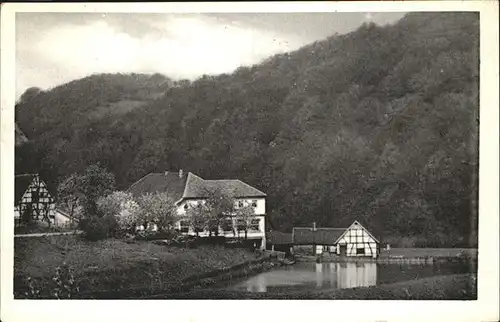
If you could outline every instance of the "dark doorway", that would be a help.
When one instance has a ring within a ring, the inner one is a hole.
[[[347,252],[347,245],[343,244],[345,245],[339,245],[340,251],[340,256],[345,257]]]

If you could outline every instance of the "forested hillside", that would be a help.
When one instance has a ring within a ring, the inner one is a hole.
[[[82,169],[94,162],[99,162],[115,174],[118,184],[122,189],[151,171],[177,170],[192,171],[207,179],[238,178],[267,193],[269,217],[274,228],[286,231],[295,225],[347,226],[356,218],[384,239],[404,237],[417,245],[440,246],[477,244],[478,95],[479,77],[479,16],[475,13],[411,13],[392,26],[364,25],[350,34],[333,36],[290,53],[278,55],[252,67],[241,67],[231,75],[205,76],[193,82],[173,82],[160,75],[95,75],[60,86],[48,91],[33,91],[22,97],[16,108],[16,120],[31,141],[16,150],[16,172],[39,171],[54,185],[63,176]]]

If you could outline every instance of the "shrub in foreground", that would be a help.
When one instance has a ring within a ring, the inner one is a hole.
[[[115,217],[107,215],[103,216],[91,215],[87,216],[80,221],[80,228],[84,233],[84,237],[89,240],[95,241],[107,238],[113,236],[117,233],[118,229],[118,225],[117,221]]]

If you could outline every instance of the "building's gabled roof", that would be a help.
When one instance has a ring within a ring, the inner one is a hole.
[[[30,185],[37,176],[36,174],[23,174],[21,175],[16,175],[15,178],[15,196],[14,194],[15,202],[15,206],[17,206],[20,202],[24,194]]]
[[[151,173],[142,178],[130,186],[127,191],[131,193],[135,197],[136,197],[150,193],[162,192],[166,193],[176,200],[180,199],[183,195],[186,184],[187,176],[186,175],[180,176],[178,172],[166,172],[164,173]]]
[[[373,236],[370,232],[357,221],[354,221],[349,228],[348,228],[336,239],[335,243],[337,243],[353,226],[357,225],[362,228],[362,229],[366,231],[367,234],[371,237],[378,243],[380,243],[378,239]]]
[[[188,173],[187,179],[183,193],[180,198],[204,198],[208,197],[209,190],[207,188],[204,180],[200,177],[191,173]]]
[[[217,191],[224,195],[235,198],[252,197],[264,197],[267,195],[259,190],[239,180],[202,180],[202,182],[197,181],[193,180],[192,182],[188,182],[189,190],[187,188],[185,195],[182,197],[186,198],[190,198],[207,197],[209,193],[212,193]],[[196,185],[196,190],[191,188],[192,184]]]
[[[321,244],[322,245],[334,245],[337,240],[346,230],[346,228],[318,228],[314,231],[312,227],[293,227],[293,240],[294,244],[301,245]]]
[[[274,245],[286,245],[293,244],[293,235],[290,233],[285,233],[277,231],[271,231],[267,233],[266,234],[266,238],[268,243],[270,243]]]
[[[181,176],[178,172],[167,172],[163,173],[151,173],[142,178],[130,186],[127,191],[137,196],[149,193],[161,192],[165,192],[170,195],[177,201],[184,199],[207,198],[212,193],[218,191],[232,198],[253,197],[265,197],[266,194],[251,186],[239,180],[205,180],[198,176],[190,172]]]

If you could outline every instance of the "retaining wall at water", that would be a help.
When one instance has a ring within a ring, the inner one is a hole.
[[[379,263],[412,264],[432,264],[437,262],[444,263],[444,262],[461,263],[477,262],[477,257],[380,257],[376,258],[366,257],[351,257],[329,256],[319,256],[297,255],[297,261],[310,262],[374,262]]]

